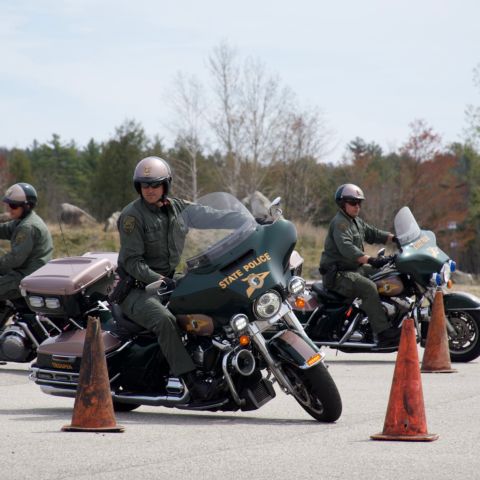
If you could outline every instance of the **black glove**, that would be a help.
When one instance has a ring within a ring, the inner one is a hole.
[[[175,280],[168,277],[163,277],[162,279],[163,283],[159,289],[159,291],[164,292],[170,292],[174,290],[176,286],[176,282]]]
[[[393,242],[395,243],[399,250],[401,250],[401,245],[399,240],[397,236],[393,236],[392,241]]]
[[[373,267],[377,269],[378,269],[389,263],[392,259],[394,257],[388,256],[381,256],[379,257],[370,257],[367,262],[369,264]]]

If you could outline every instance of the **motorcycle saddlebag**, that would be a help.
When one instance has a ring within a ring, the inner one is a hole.
[[[26,277],[21,281],[20,288],[31,310],[51,317],[59,316],[78,317],[88,306],[89,299],[100,299],[107,296],[112,290],[116,279],[115,274],[116,265],[111,258],[102,258],[98,255],[82,256],[61,258],[52,260],[42,267]]]

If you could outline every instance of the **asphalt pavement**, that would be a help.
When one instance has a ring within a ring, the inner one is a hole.
[[[480,437],[480,367],[478,361],[454,365],[458,373],[421,375],[428,432],[440,435],[435,442],[379,442],[370,439],[370,435],[382,432],[397,354],[347,354],[326,350],[328,367],[343,398],[343,414],[335,424],[321,424],[309,417],[292,398],[279,392],[276,398],[257,411],[241,413],[195,413],[165,408],[141,407],[133,412],[116,414],[116,422],[125,427],[124,433],[84,433],[62,432],[61,426],[71,424],[73,399],[46,396],[28,378],[28,365],[8,363],[0,366],[0,444],[2,455],[0,479],[68,480],[73,479],[117,480],[154,479],[293,479],[403,479],[480,479],[480,457],[478,453]],[[420,360],[424,350],[419,348]]]

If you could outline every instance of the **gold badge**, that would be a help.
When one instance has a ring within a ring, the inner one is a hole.
[[[246,291],[248,297],[250,297],[256,289],[262,288],[264,284],[265,279],[270,273],[268,270],[267,272],[257,273],[259,274],[253,273],[248,275],[247,279],[242,279],[242,281],[247,282],[249,286]]]
[[[124,219],[123,224],[123,230],[128,234],[132,232],[135,228],[135,217],[131,216],[128,216]]]

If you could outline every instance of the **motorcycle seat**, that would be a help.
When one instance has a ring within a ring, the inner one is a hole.
[[[314,282],[311,287],[312,289],[322,301],[328,302],[343,303],[347,302],[348,298],[342,295],[331,290],[326,289],[323,285],[323,282]]]
[[[115,325],[111,332],[116,336],[121,339],[128,339],[138,335],[151,335],[151,333],[142,326],[136,323],[123,314],[119,305],[113,303],[110,308],[115,322]]]

